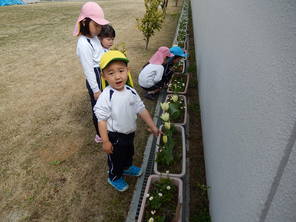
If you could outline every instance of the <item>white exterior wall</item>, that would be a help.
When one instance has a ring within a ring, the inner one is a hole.
[[[199,90],[207,180],[209,187],[210,211],[213,222],[296,222],[296,147],[295,143],[296,135],[296,0],[191,0],[196,52],[198,65]]]

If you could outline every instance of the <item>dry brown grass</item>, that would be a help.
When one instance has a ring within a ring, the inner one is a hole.
[[[0,7],[0,58],[1,64],[0,73],[0,120],[1,128],[0,137],[1,141],[0,150],[0,218],[5,221],[123,221],[127,213],[136,180],[132,178],[127,178],[131,188],[124,194],[116,192],[106,183],[107,175],[106,156],[93,141],[95,133],[91,118],[89,99],[85,86],[85,82],[78,59],[75,54],[76,38],[72,36],[73,27],[81,6],[83,2],[45,2],[31,5]],[[149,50],[144,50],[145,45],[142,34],[136,29],[135,19],[142,16],[144,12],[143,0],[110,0],[106,1],[98,1],[104,10],[107,19],[111,21],[117,33],[116,42],[125,42],[130,60],[130,66],[136,83],[138,73],[141,67],[155,51],[159,46],[172,44],[180,7],[174,7],[174,2],[170,2],[165,23],[162,30],[151,39]],[[135,141],[137,152],[135,159],[135,164],[141,164],[143,152],[148,134],[144,129],[143,122],[139,120],[139,127]],[[149,110],[153,112],[154,102],[144,100]],[[136,87],[141,96],[141,89]]]

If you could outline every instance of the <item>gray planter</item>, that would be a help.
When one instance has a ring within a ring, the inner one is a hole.
[[[176,212],[174,220],[176,222],[181,222],[182,220],[182,215],[183,197],[183,183],[181,179],[177,178],[171,178],[169,177],[173,184],[177,186],[178,188],[178,203],[176,207]],[[148,180],[145,189],[143,201],[142,201],[138,219],[137,222],[144,222],[143,218],[145,210],[145,207],[147,199],[147,195],[149,192],[152,183],[153,184],[155,182],[160,180],[160,178],[166,178],[166,176],[152,175],[151,174],[148,178]]]
[[[156,148],[155,152],[156,152],[154,163],[154,173],[158,175],[167,175],[171,177],[176,177],[181,178],[185,175],[186,171],[186,153],[185,136],[185,132],[183,126],[175,124],[174,124],[179,134],[180,132],[182,139],[182,157],[181,161],[182,161],[181,165],[182,165],[181,173],[175,174],[177,173],[168,173],[159,171],[158,167],[158,163],[156,162],[157,154],[159,151],[159,146],[162,135],[159,135],[157,139]],[[162,129],[163,125],[162,126],[161,124],[160,129]],[[169,166],[167,170],[170,171]]]
[[[176,95],[180,98],[178,99],[182,98],[184,102],[184,117],[182,121],[176,122],[172,122],[171,120],[171,123],[181,125],[185,125],[187,122],[187,113],[188,109],[187,108],[187,100],[186,96],[178,94],[167,94],[166,99],[165,97],[165,102],[168,102],[170,98],[174,95]]]
[[[177,73],[173,74],[173,75],[168,85],[169,85],[167,89],[167,93],[170,94],[187,94],[188,87],[189,83],[189,75],[186,73]],[[174,84],[173,83],[173,80],[175,76],[179,76],[177,75],[183,75],[186,79],[185,84],[184,82],[185,86],[185,87],[183,91],[173,91],[170,89],[170,85]]]

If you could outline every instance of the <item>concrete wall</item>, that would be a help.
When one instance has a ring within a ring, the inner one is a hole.
[[[296,121],[296,0],[191,0],[198,67],[199,90],[202,120],[207,180],[209,186],[210,210],[213,222],[296,222],[296,216]]]

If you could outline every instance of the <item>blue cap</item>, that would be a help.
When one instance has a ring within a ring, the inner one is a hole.
[[[178,46],[174,46],[170,48],[170,52],[174,54],[175,56],[186,57],[189,55],[186,53],[185,52],[183,49]]]

